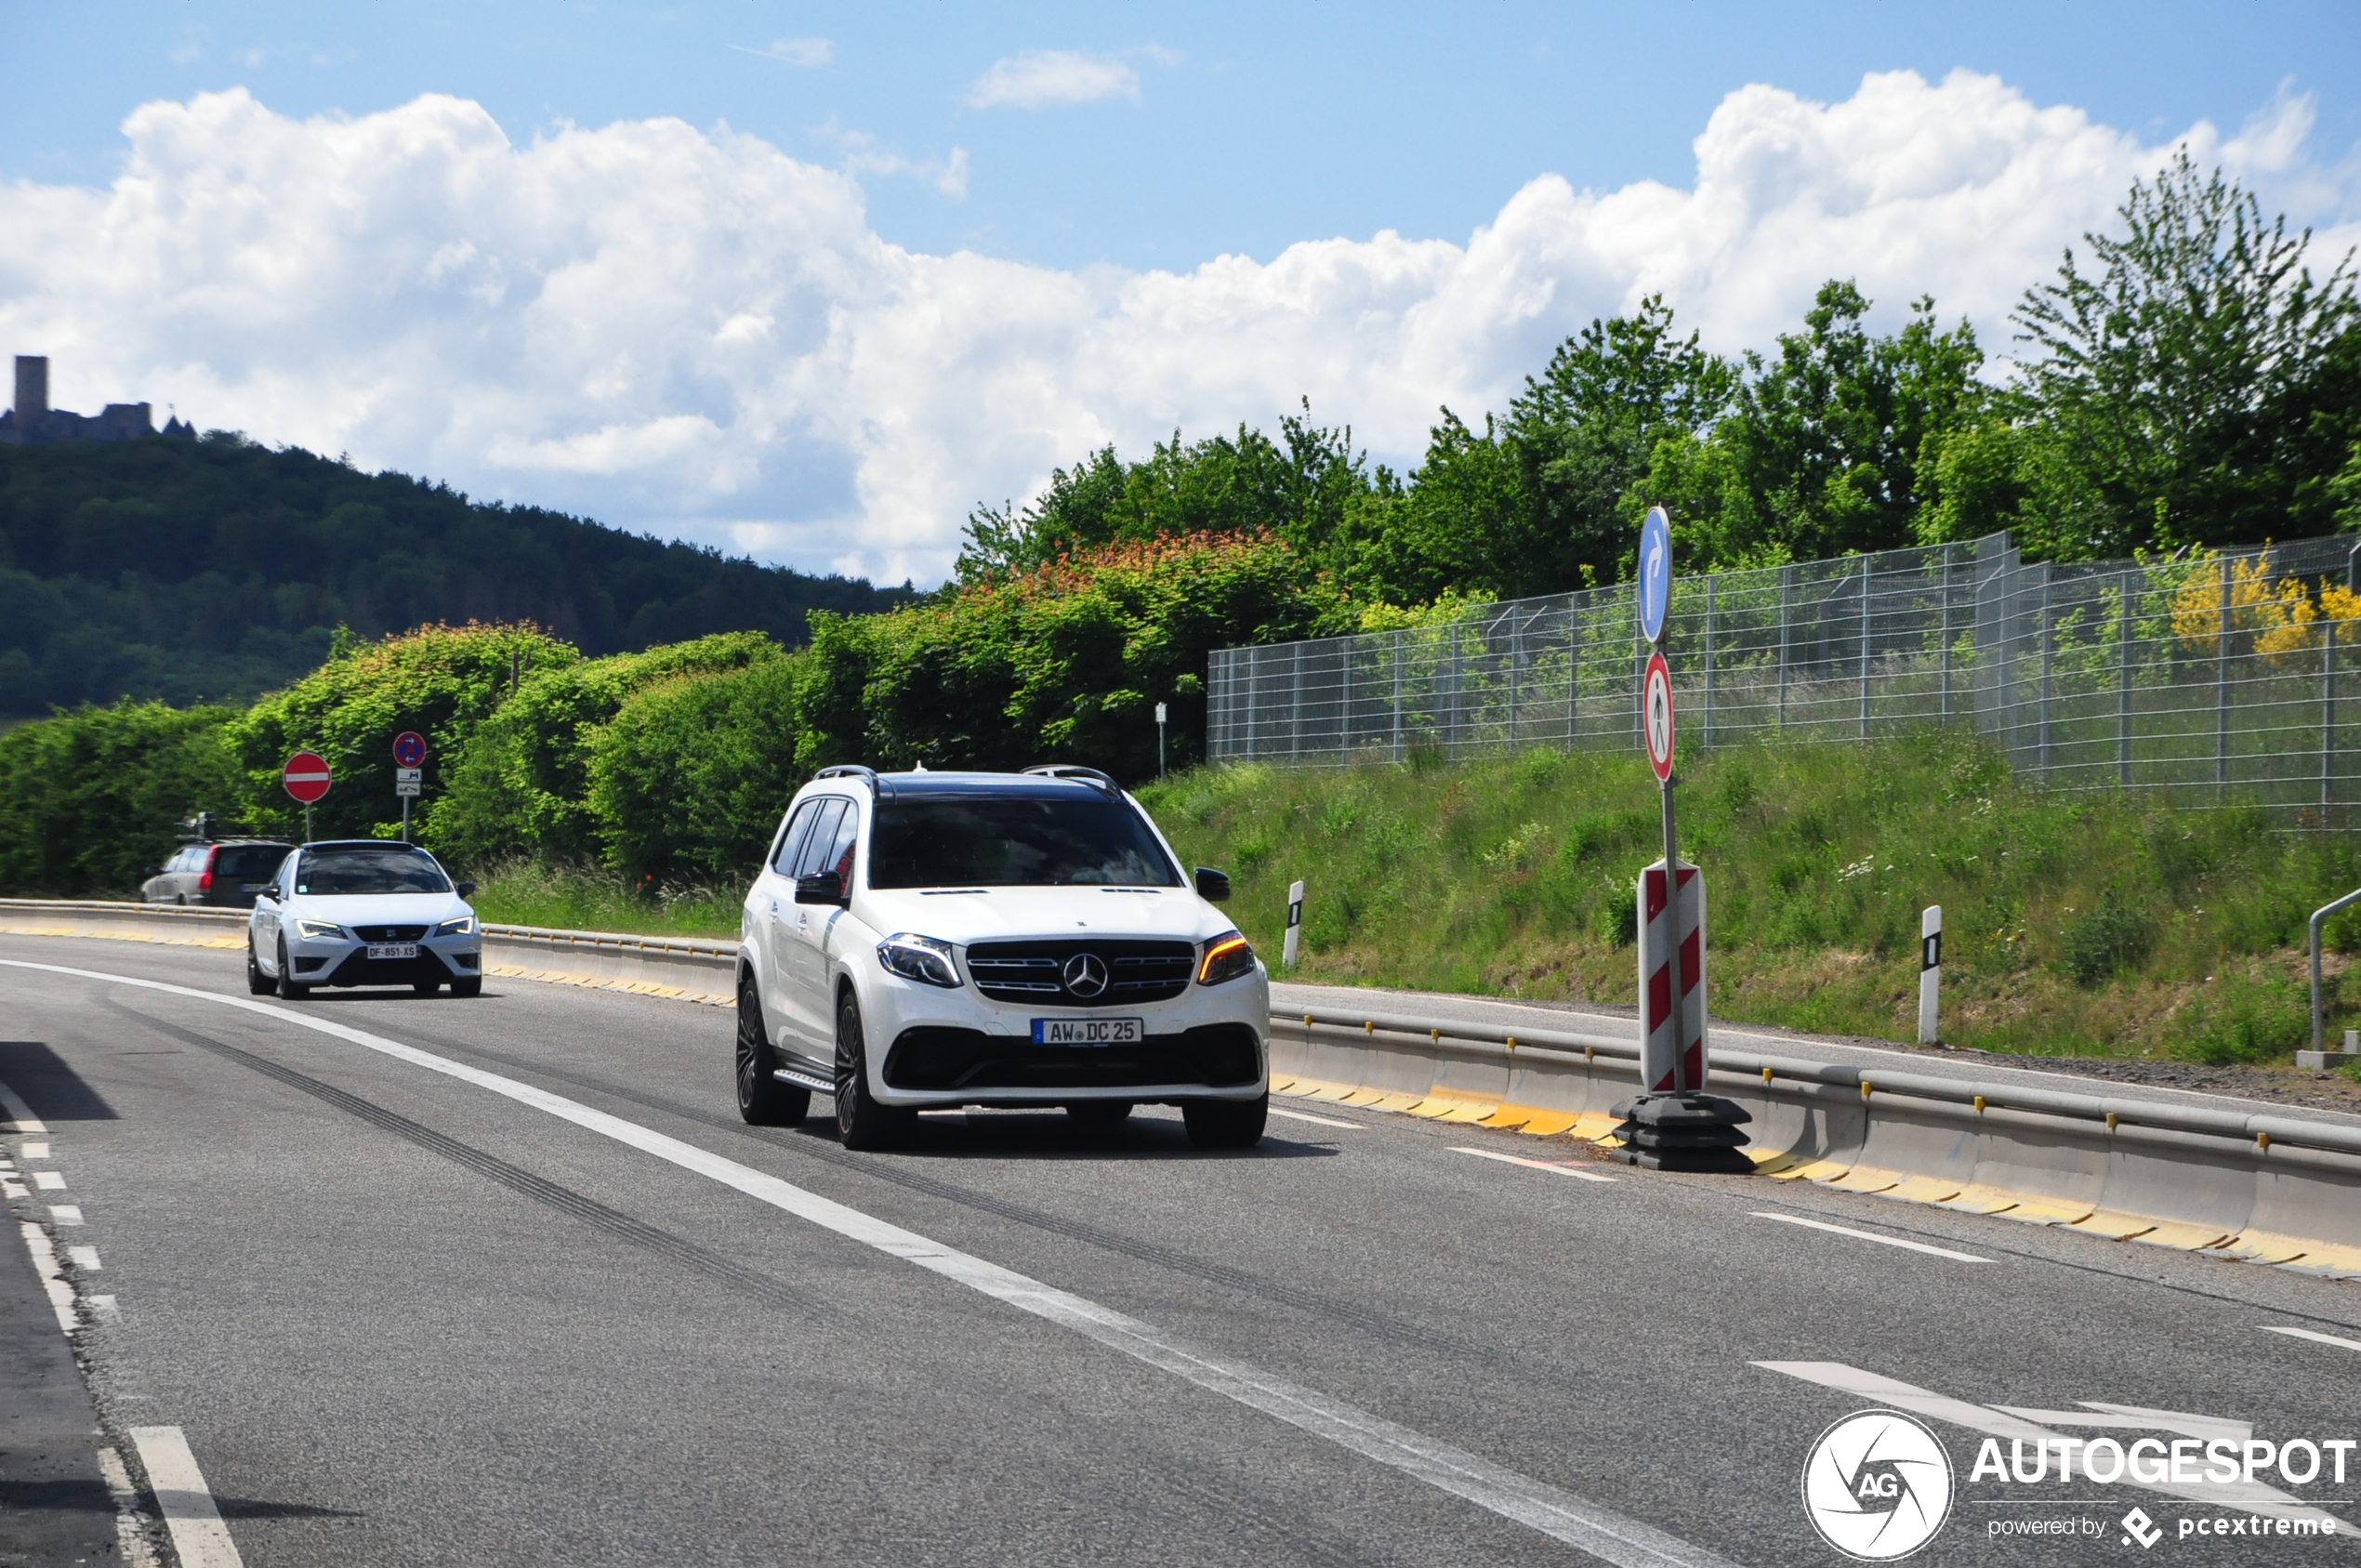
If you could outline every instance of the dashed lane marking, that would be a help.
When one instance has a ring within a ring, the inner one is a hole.
[[[168,1531],[181,1568],[243,1568],[243,1561],[181,1429],[175,1427],[134,1427],[130,1433]]]
[[[1337,1128],[1358,1129],[1362,1125],[1353,1122],[1270,1107],[1266,1113],[1272,1116]]]
[[[1581,1168],[1569,1163],[1541,1161],[1497,1152],[1469,1147],[1452,1146],[1451,1151],[1491,1160],[1545,1171],[1554,1174],[1596,1182],[1612,1183],[1617,1179]]]
[[[2306,1328],[2286,1325],[2262,1325],[2265,1331],[2361,1352],[2361,1341]]]
[[[1756,1217],[1964,1262],[1974,1263],[1991,1262],[1989,1258],[1934,1245],[1797,1216],[1762,1211],[1752,1211]]]
[[[20,1232],[62,1331],[71,1336],[77,1327],[73,1289],[60,1269],[49,1236],[36,1224],[20,1220]]]
[[[78,1206],[69,1205],[53,1205],[48,1207],[54,1224],[60,1226],[79,1226],[85,1223],[83,1213]]]
[[[87,1272],[101,1272],[101,1265],[99,1254],[94,1245],[73,1245],[68,1248],[69,1255],[76,1267]]]
[[[65,1189],[67,1184],[62,1173],[53,1170],[42,1170],[32,1173],[35,1188],[47,1191],[60,1191]]]
[[[800,1219],[1029,1313],[1624,1568],[1735,1568],[1709,1549],[1322,1393],[1179,1338],[1149,1324],[942,1244],[719,1154],[532,1085],[320,1018],[257,1001],[131,976],[0,959],[1,967],[106,982],[231,1008],[331,1035],[388,1057],[488,1090],[692,1171]],[[199,1568],[183,1546],[183,1568]],[[204,1568],[236,1559],[204,1559]]]

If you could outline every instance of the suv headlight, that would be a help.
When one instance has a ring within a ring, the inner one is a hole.
[[[1251,972],[1256,965],[1252,949],[1241,933],[1233,929],[1212,939],[1207,942],[1197,975],[1198,984],[1216,985]]]
[[[443,921],[435,928],[435,936],[461,936],[471,934],[475,928],[473,916],[468,916]]]
[[[299,935],[305,938],[319,940],[332,940],[342,939],[347,935],[342,928],[335,923],[309,918],[299,918],[295,922]]]
[[[938,939],[909,933],[897,933],[877,943],[877,951],[881,966],[890,972],[918,982],[944,988],[956,988],[963,984],[953,960],[953,945]]]

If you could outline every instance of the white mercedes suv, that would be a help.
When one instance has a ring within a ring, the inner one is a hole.
[[[737,972],[736,1095],[746,1122],[794,1126],[806,1116],[812,1092],[833,1096],[838,1135],[849,1149],[887,1145],[925,1108],[1061,1106],[1081,1122],[1116,1123],[1141,1102],[1176,1104],[1199,1147],[1246,1148],[1261,1138],[1268,1101],[1268,978],[1249,945],[1212,904],[1229,894],[1227,876],[1201,867],[1191,881],[1146,812],[1110,778],[1092,770],[1057,765],[1014,772],[875,772],[864,767],[828,767],[796,796],[745,903]]]

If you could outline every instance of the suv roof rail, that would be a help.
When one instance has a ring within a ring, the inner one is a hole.
[[[852,777],[862,779],[875,788],[878,781],[877,771],[865,766],[858,764],[840,764],[828,766],[816,771],[814,780],[839,777]]]
[[[1084,766],[1068,764],[1045,764],[1023,768],[1022,773],[1054,778],[1069,778],[1094,784],[1118,796],[1122,793],[1120,784],[1109,775],[1099,770]]]

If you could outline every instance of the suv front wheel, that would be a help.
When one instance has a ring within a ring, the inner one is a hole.
[[[841,1145],[849,1150],[862,1151],[886,1148],[916,1122],[914,1113],[880,1105],[871,1094],[868,1082],[864,1035],[857,1000],[848,992],[841,1000],[838,1014],[834,1073],[836,1118]]]
[[[1187,1134],[1193,1145],[1206,1149],[1240,1149],[1253,1147],[1264,1134],[1268,1107],[1268,1091],[1252,1101],[1192,1101],[1183,1104],[1182,1113]]]

